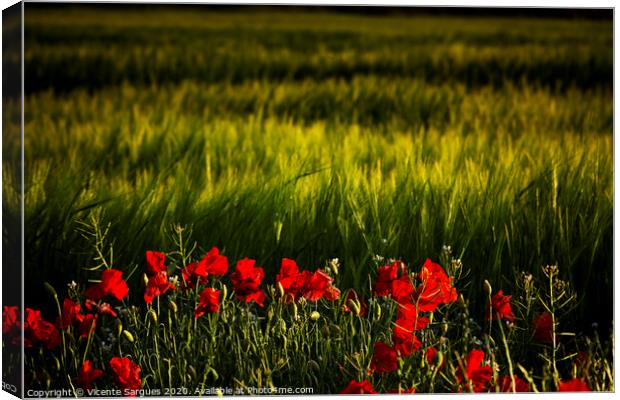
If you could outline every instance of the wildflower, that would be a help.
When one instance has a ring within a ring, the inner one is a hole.
[[[93,363],[89,360],[85,360],[80,369],[78,375],[77,380],[77,384],[84,389],[88,390],[93,388],[92,382],[97,379],[103,376],[103,371],[99,369],[93,367]]]
[[[140,388],[142,384],[140,376],[140,367],[128,358],[124,357],[113,357],[109,363],[115,375],[115,379],[118,386],[122,389],[136,390]]]
[[[228,261],[227,257],[220,255],[218,247],[212,247],[209,251],[200,261],[197,266],[196,270],[196,274],[200,276],[214,275],[215,276],[221,276],[225,275],[228,269]]]
[[[164,265],[165,261],[165,254],[161,252],[155,251],[146,251],[146,255],[147,271],[150,275],[154,275],[160,272],[167,272],[168,267]]]
[[[101,315],[108,315],[115,318],[117,317],[116,311],[112,308],[110,304],[105,302],[100,302],[98,303],[90,299],[86,299],[85,303],[85,307],[87,311],[91,312],[95,312]]]
[[[367,380],[360,382],[355,380],[351,380],[347,386],[347,387],[342,390],[339,394],[376,394],[379,393],[375,391],[372,384]]]
[[[84,293],[85,297],[94,300],[101,300],[105,295],[110,295],[120,301],[127,296],[129,290],[127,284],[122,278],[122,271],[114,269],[105,269],[101,275],[101,282],[86,289]]]
[[[371,370],[376,372],[383,373],[389,373],[394,371],[398,368],[397,361],[397,351],[383,342],[374,342],[374,351],[373,356],[370,367]]]
[[[415,321],[404,319],[398,319],[396,322],[392,332],[392,337],[394,344],[394,348],[399,355],[404,356],[408,356],[417,351],[421,347],[421,343],[418,338],[414,335],[415,327]]]
[[[331,286],[333,279],[323,271],[319,269],[312,274],[309,279],[307,279],[302,290],[302,296],[310,301],[317,301],[321,298],[326,295],[326,293]]]
[[[399,270],[402,263],[399,261],[395,261],[388,265],[383,266],[379,267],[377,271],[377,275],[372,290],[374,295],[381,296],[387,296],[391,294],[392,288],[392,282],[397,279]]]
[[[145,293],[144,294],[144,299],[147,304],[150,304],[156,296],[159,296],[167,292],[169,289],[176,290],[176,287],[171,284],[168,280],[167,272],[161,271],[154,275],[149,278]]]
[[[202,284],[206,284],[206,272],[202,276],[200,275],[201,271],[197,271],[199,263],[197,262],[190,262],[186,267],[181,270],[182,275],[184,284],[183,285],[183,289],[186,290],[193,289],[197,283]]]
[[[40,311],[26,308],[24,318],[24,347],[28,348],[32,347],[37,343],[41,343],[45,345],[47,349],[51,349],[60,345],[61,339],[59,332],[54,325],[41,317]]]
[[[459,365],[457,372],[457,380],[460,390],[464,382],[466,390],[476,392],[476,393],[484,391],[486,385],[492,376],[492,367],[483,364],[485,354],[483,351],[475,349],[470,351],[465,360],[465,369],[464,375]]]
[[[266,296],[264,292],[259,288],[264,277],[264,270],[260,267],[255,267],[255,260],[245,258],[237,262],[236,269],[230,276],[238,299],[247,303],[254,301],[260,306],[262,307]]]
[[[276,275],[276,282],[283,292],[283,297],[286,302],[296,301],[299,295],[300,287],[304,279],[300,279],[300,271],[298,266],[294,260],[286,258],[283,258],[281,262],[281,266],[279,274]]]
[[[413,323],[402,322],[401,326],[402,325],[412,326],[413,331],[417,331],[426,328],[430,321],[427,317],[420,317],[417,309],[416,305],[409,303],[407,304],[399,304],[397,311],[397,322],[403,320],[407,320]]]
[[[79,302],[75,302],[70,299],[65,298],[63,302],[62,311],[61,315],[57,321],[57,325],[60,329],[64,330],[73,325],[74,322],[80,322],[83,320],[84,316],[80,314],[81,307]]]
[[[93,333],[96,327],[98,316],[97,314],[85,314],[83,318],[78,327],[79,332],[81,337],[88,337],[92,333]]]
[[[421,283],[414,294],[414,299],[419,311],[426,312],[432,312],[441,304],[448,304],[457,300],[458,295],[455,288],[452,285],[452,278],[448,277],[445,272],[439,264],[434,263],[428,258],[422,267],[420,274]]]
[[[509,375],[505,375],[498,378],[498,384],[501,392],[513,392],[512,385],[512,380]],[[515,392],[519,393],[526,392],[530,391],[529,383],[522,379],[517,375],[513,375],[514,380],[515,384]]]
[[[491,305],[487,304],[486,313],[486,320],[492,320],[503,319],[507,321],[512,322],[516,319],[511,308],[510,301],[513,296],[504,296],[502,289],[496,293],[496,294],[492,296],[490,304]],[[492,310],[492,316],[489,309],[489,308],[493,309]]]
[[[533,335],[536,340],[542,343],[546,343],[550,344],[553,343],[553,321],[552,317],[550,313],[545,311],[535,317],[533,321],[534,329]]]
[[[340,290],[333,285],[333,278],[328,275],[325,271],[318,269],[314,273],[307,271],[300,271],[298,266],[294,260],[290,259],[284,258],[281,265],[280,272],[276,277],[276,282],[278,286],[283,292],[283,297],[285,302],[295,302],[301,297],[311,301],[317,301],[323,297],[330,301],[334,301],[338,299],[340,295]]]
[[[324,296],[326,300],[331,301],[335,301],[339,298],[341,293],[339,289],[335,286],[331,286],[327,288],[327,289]]]
[[[582,392],[591,391],[591,390],[587,383],[584,379],[574,378],[576,379],[564,380],[560,380],[558,387],[558,392]]]
[[[3,336],[7,337],[13,334],[19,334],[19,329],[20,325],[19,320],[20,319],[19,312],[19,307],[15,306],[4,306],[2,316],[3,320],[2,323],[2,330]]]
[[[391,288],[391,295],[394,300],[400,303],[406,303],[411,302],[411,296],[414,291],[414,287],[409,276],[407,275],[402,275],[401,277],[392,281]]]
[[[216,290],[211,288],[205,288],[201,293],[199,303],[195,311],[195,317],[198,318],[207,313],[215,313],[219,312],[220,308],[219,295],[220,297],[220,290]]]

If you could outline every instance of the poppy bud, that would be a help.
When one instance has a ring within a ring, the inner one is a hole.
[[[484,280],[484,284],[483,284],[485,292],[490,296],[491,296],[492,292],[492,288],[488,280]]]
[[[273,319],[274,313],[272,308],[269,308],[267,315],[268,316],[268,320],[269,320]]]
[[[178,307],[176,303],[172,300],[169,300],[169,307],[172,312],[173,310],[173,313],[177,313],[178,309]]]
[[[144,287],[147,287],[148,285],[149,280],[147,275],[145,274],[147,273],[144,273],[142,279],[143,281],[142,282]]]
[[[157,323],[158,320],[156,312],[152,309],[150,309],[148,313],[149,318],[151,319],[153,323]]]
[[[293,306],[293,316],[296,320],[298,316],[298,311],[297,304],[294,303]]]
[[[349,299],[347,302],[348,307],[353,310],[356,316],[359,316],[361,311],[361,306],[359,302],[354,299]]]
[[[120,336],[123,330],[123,326],[121,320],[119,319],[117,319],[116,327],[117,329],[117,337],[121,337]]]
[[[222,285],[222,301],[226,299],[227,295],[227,287],[226,285]]]
[[[440,367],[442,366],[444,361],[444,357],[443,352],[439,351],[438,351],[436,355],[436,364],[439,368]]]
[[[47,291],[56,299],[58,298],[57,293],[53,287],[48,282],[44,282],[44,286]]]
[[[287,326],[285,321],[284,320],[280,320],[280,328],[283,335],[285,335],[287,332]]]
[[[123,330],[123,334],[127,340],[131,343],[135,342],[134,341],[134,338],[132,334],[129,331]]]
[[[320,313],[316,311],[313,311],[310,316],[311,320],[316,321],[320,318]]]

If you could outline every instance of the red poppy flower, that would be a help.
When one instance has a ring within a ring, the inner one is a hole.
[[[245,258],[238,261],[236,265],[236,270],[230,276],[238,299],[247,303],[248,302],[255,301],[259,306],[263,307],[263,302],[266,297],[265,293],[259,288],[264,277],[264,270],[260,267],[254,267],[255,263],[255,260]]]
[[[142,384],[140,376],[140,367],[129,359],[125,357],[113,357],[109,363],[115,375],[116,382],[119,388],[132,391],[140,389]]]
[[[41,343],[45,345],[48,350],[56,347],[61,344],[61,337],[55,326],[41,317],[40,311],[26,308],[24,318],[24,347],[30,348],[39,343]]]
[[[489,311],[489,305],[487,302],[486,313],[486,320],[492,320],[490,319],[497,320],[499,316],[499,318],[511,322],[515,320],[515,317],[511,308],[510,301],[513,296],[504,296],[502,289],[496,293],[496,294],[492,296],[490,307],[493,315],[490,315]]]
[[[98,315],[96,314],[85,314],[83,318],[78,327],[79,332],[81,337],[87,337],[95,331],[97,323]]]
[[[397,319],[400,320],[406,319],[413,322],[407,326],[411,325],[414,331],[417,331],[426,328],[430,322],[428,318],[419,316],[418,311],[415,305],[410,303],[399,304],[397,311]]]
[[[440,265],[434,263],[428,258],[424,264],[419,275],[421,282],[414,294],[414,299],[419,311],[426,312],[432,312],[441,304],[448,304],[457,300],[458,295],[455,288],[452,285],[452,278],[448,277]]]
[[[351,380],[347,386],[339,394],[376,394],[379,393],[375,391],[372,384],[367,380],[360,382],[355,380]]]
[[[401,356],[405,357],[410,355],[415,352],[421,347],[421,343],[414,333],[416,328],[415,325],[416,321],[405,319],[398,319],[395,323],[392,333],[392,337],[394,344],[394,348]]]
[[[373,287],[373,294],[380,296],[387,296],[391,294],[392,288],[392,282],[397,279],[399,270],[406,271],[406,268],[402,262],[398,261],[394,261],[392,264],[384,266],[378,268],[376,278]]]
[[[206,270],[203,276],[199,274],[203,271],[197,271],[198,266],[199,262],[191,262],[184,268],[181,271],[183,279],[183,283],[182,288],[185,290],[193,289],[197,282],[201,284],[206,284]]]
[[[3,320],[2,325],[2,332],[5,337],[7,337],[10,335],[19,333],[20,322],[19,307],[15,306],[4,306],[2,316]]]
[[[84,389],[88,390],[93,388],[92,382],[97,379],[103,376],[103,371],[99,369],[93,367],[93,363],[89,360],[85,360],[81,367],[79,371],[77,380],[77,384]]]
[[[426,349],[425,353],[426,359],[429,365],[434,366],[435,366],[437,361],[436,358],[438,351],[435,347],[430,347]],[[445,360],[444,358],[438,368],[440,370],[442,370],[445,366]]]
[[[167,272],[168,267],[164,265],[166,257],[164,253],[156,251],[146,251],[146,256],[147,270],[148,274],[154,275],[160,272]]]
[[[85,299],[85,308],[90,312],[95,312],[101,315],[108,315],[115,318],[117,317],[116,311],[112,308],[110,304],[105,302],[100,302],[98,303],[89,299]]]
[[[333,279],[323,271],[319,269],[314,272],[306,281],[302,290],[302,296],[310,301],[317,301],[326,295],[327,290],[332,286]]]
[[[336,301],[340,296],[341,292],[338,288],[334,286],[330,286],[326,291],[324,296],[326,300],[331,301]]]
[[[105,302],[103,302],[98,305],[97,310],[100,315],[108,315],[115,318],[117,317],[117,314],[111,306],[111,305]]]
[[[151,304],[154,298],[163,294],[167,292],[169,289],[176,290],[176,287],[169,282],[167,273],[164,270],[148,278],[148,283],[144,295],[144,299],[147,304]]]
[[[218,247],[212,247],[209,251],[200,261],[196,269],[196,274],[200,276],[214,275],[215,276],[221,276],[225,275],[228,269],[228,261],[227,257],[220,255]]]
[[[205,288],[200,295],[199,303],[195,311],[195,317],[198,318],[207,313],[215,313],[219,312],[220,308],[219,295],[220,297],[220,290],[216,290],[211,288]]]
[[[509,375],[505,375],[498,378],[499,380],[499,385],[501,392],[513,392],[512,387],[512,381]],[[529,392],[530,390],[528,382],[527,382],[516,375],[513,375],[515,383],[515,392],[520,393],[525,392]]]
[[[293,259],[283,258],[281,262],[281,266],[279,274],[276,275],[276,283],[280,284],[286,294],[290,294],[295,295],[298,288],[298,281],[300,273],[299,267]]]
[[[397,279],[392,281],[392,285],[391,292],[392,298],[399,303],[410,303],[412,300],[412,295],[414,291],[414,286],[409,275],[403,275]]]
[[[367,302],[360,298],[354,289],[350,289],[347,294],[346,298],[343,305],[343,312],[352,312],[351,306],[352,307],[350,302],[353,301],[358,302],[360,307],[359,316],[363,317],[367,315],[368,311],[368,306]]]
[[[72,301],[71,299],[65,298],[63,302],[62,311],[61,315],[57,321],[57,325],[60,329],[64,330],[73,325],[75,321],[80,322],[84,319],[84,315],[80,314],[81,308],[80,303]]]
[[[586,392],[591,390],[587,383],[584,379],[577,379],[564,380],[560,380],[558,388],[558,392]]]
[[[459,365],[457,372],[457,382],[461,391],[461,384],[465,384],[465,390],[476,392],[476,393],[484,391],[486,385],[492,376],[492,369],[490,366],[484,365],[484,352],[480,350],[471,350],[466,358],[465,363],[466,370],[464,376]]]
[[[376,372],[383,373],[389,373],[394,371],[398,368],[397,361],[397,352],[393,348],[382,342],[374,342],[374,351],[373,356],[370,367],[371,370]]]
[[[534,331],[533,333],[534,339],[542,343],[553,344],[553,321],[552,317],[550,313],[546,311],[534,317],[533,321]]]
[[[102,272],[101,278],[101,282],[94,285],[86,289],[84,293],[85,297],[94,300],[101,300],[105,295],[110,295],[120,301],[127,296],[129,290],[127,284],[122,278],[122,271],[114,269],[107,269]]]

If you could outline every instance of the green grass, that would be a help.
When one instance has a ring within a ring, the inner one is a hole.
[[[73,279],[95,278],[82,268],[92,265],[93,251],[76,228],[92,214],[101,215],[103,224],[111,223],[115,266],[127,271],[143,264],[144,250],[171,247],[168,233],[172,224],[192,226],[194,239],[205,249],[217,244],[232,260],[251,256],[266,268],[268,282],[273,282],[281,257],[291,257],[308,266],[318,267],[336,256],[342,261],[342,287],[367,288],[372,256],[401,258],[415,267],[427,257],[437,258],[444,244],[450,245],[467,268],[472,305],[480,313],[482,280],[489,279],[510,293],[520,270],[539,275],[541,265],[558,263],[562,277],[574,283],[581,304],[573,317],[581,328],[595,321],[608,327],[611,321],[613,180],[612,21],[406,16],[375,17],[319,13],[190,11],[144,12],[74,8],[70,11],[26,6],[26,269],[27,296],[42,304],[40,282],[47,280],[60,287]],[[18,199],[11,189],[11,166],[4,163],[4,202],[14,210]],[[129,279],[132,301],[140,301],[139,274]],[[9,115],[19,112],[15,103],[3,111]],[[17,152],[17,142],[3,144]]]

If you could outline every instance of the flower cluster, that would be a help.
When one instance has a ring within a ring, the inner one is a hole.
[[[367,324],[379,323],[381,340],[367,338],[373,349],[355,355],[359,361],[358,373],[364,380],[350,380],[341,394],[376,394],[393,378],[399,377],[397,385],[389,384],[388,393],[415,393],[416,388],[404,379],[411,367],[420,361],[431,368],[429,373],[446,377],[452,390],[459,392],[526,392],[537,388],[532,379],[522,370],[527,381],[508,368],[509,374],[503,373],[496,353],[489,347],[488,354],[482,350],[482,341],[467,339],[464,353],[452,352],[444,340],[451,341],[447,322],[455,309],[448,306],[459,299],[459,308],[466,321],[470,321],[465,301],[454,286],[454,279],[438,264],[427,258],[417,273],[411,272],[402,261],[391,261],[377,268],[369,299],[362,297],[353,289],[346,289],[343,297],[330,273],[337,277],[337,269],[302,270],[294,259],[284,258],[275,279],[275,287],[263,288],[265,270],[252,259],[244,258],[237,261],[228,278],[229,260],[214,246],[200,260],[192,261],[182,257],[183,265],[176,264],[173,256],[167,261],[166,253],[150,250],[146,252],[145,283],[143,297],[150,318],[138,323],[155,335],[163,322],[158,317],[160,296],[166,296],[175,320],[191,321],[196,331],[201,316],[227,312],[229,299],[227,285],[231,284],[237,301],[262,308],[267,306],[268,310],[253,309],[251,315],[263,313],[278,323],[272,332],[286,332],[286,322],[272,317],[285,308],[294,309],[294,324],[305,320],[297,316],[298,308],[312,307],[307,320],[314,327],[320,327],[322,319],[318,303],[337,308],[345,320]],[[129,396],[142,387],[141,363],[148,381],[151,367],[141,353],[132,354],[123,349],[120,340],[123,336],[135,347],[134,336],[123,327],[128,318],[138,322],[138,307],[125,305],[130,290],[120,270],[109,268],[102,271],[98,281],[81,291],[75,282],[70,287],[69,296],[58,303],[59,314],[54,323],[44,320],[40,311],[26,308],[22,319],[20,307],[3,306],[3,343],[14,346],[20,345],[23,330],[24,348],[40,352],[42,348],[54,349],[62,345],[62,352],[66,353],[65,342],[86,344],[81,364],[75,361],[68,379],[84,390],[112,383]],[[494,325],[514,331],[516,317],[511,305],[512,297],[500,290],[493,294],[489,283],[484,281],[488,300],[485,316],[490,331]],[[561,336],[557,336],[555,316],[548,311],[536,314],[534,309],[531,329],[525,334],[544,345],[555,345]],[[553,384],[558,391],[590,391],[585,370],[589,362],[586,353],[578,352],[572,379],[562,380],[556,377]],[[104,352],[112,352],[111,358],[92,358],[94,352],[88,352],[91,340],[95,340]],[[219,321],[229,321],[228,314],[206,318],[206,325],[215,330]],[[188,314],[178,313],[176,303],[180,299],[189,303]],[[316,332],[341,331],[336,325],[326,325]],[[389,310],[387,318],[381,318],[381,308]],[[434,340],[440,327],[442,333],[440,340]],[[266,305],[267,292],[274,303]],[[116,337],[110,327],[110,321],[116,328]],[[523,313],[520,307],[516,309],[521,319]],[[369,332],[377,334],[376,325]],[[151,305],[157,298],[157,307]]]
[[[434,312],[439,305],[453,303],[458,297],[456,290],[452,285],[452,280],[445,272],[441,266],[427,259],[416,277],[409,274],[406,265],[399,261],[378,268],[376,279],[373,286],[373,293],[378,296],[390,297],[398,304],[397,318],[392,329],[392,346],[382,342],[375,342],[373,356],[370,368],[371,372],[389,373],[398,369],[398,357],[407,357],[418,351],[422,344],[415,333],[425,328],[429,323],[429,318],[421,313]]]
[[[285,302],[295,302],[302,297],[310,301],[315,302],[322,298],[324,298],[330,301],[334,301],[338,299],[340,295],[340,290],[333,285],[333,278],[321,269],[317,269],[314,273],[306,270],[301,272],[295,260],[284,258],[282,261],[280,271],[276,278],[276,282]]]

